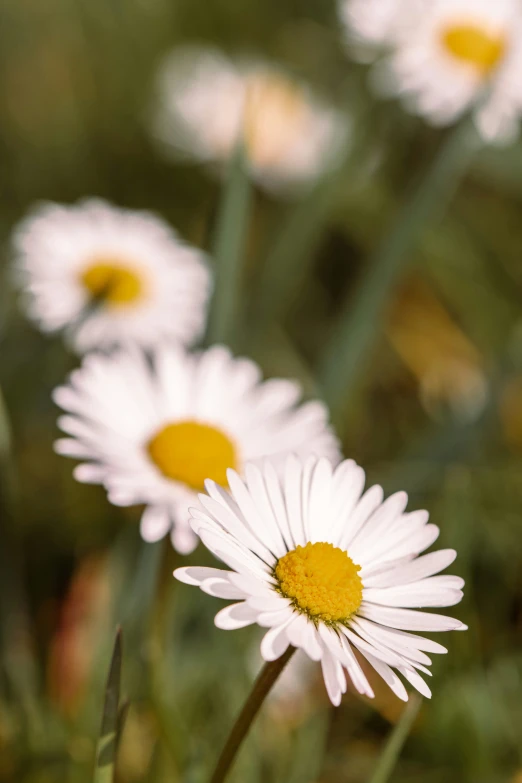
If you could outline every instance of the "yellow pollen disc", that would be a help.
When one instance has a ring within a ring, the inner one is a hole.
[[[289,148],[294,142],[306,118],[307,104],[300,88],[291,81],[275,74],[252,76],[247,91],[244,125],[244,142],[251,161],[260,166],[277,165],[283,161]]]
[[[209,478],[221,485],[227,486],[226,468],[237,468],[236,450],[234,445],[224,433],[214,427],[194,421],[182,421],[166,425],[147,444],[148,454],[159,470],[168,478],[185,484],[195,490],[204,490],[204,480]]]
[[[110,259],[99,259],[86,268],[81,275],[81,281],[93,298],[101,299],[106,303],[113,306],[126,305],[134,302],[140,298],[143,292],[143,282],[134,270]]]
[[[355,564],[346,552],[328,543],[320,542],[297,547],[279,559],[275,571],[281,593],[292,600],[295,606],[313,618],[329,623],[346,621],[361,606],[363,585],[358,573],[360,566]]]
[[[506,37],[501,34],[495,34],[477,25],[470,24],[457,24],[446,28],[443,34],[443,44],[452,56],[461,61],[473,66],[483,74],[489,74],[504,56],[506,48]]]

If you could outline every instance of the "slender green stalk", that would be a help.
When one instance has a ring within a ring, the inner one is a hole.
[[[359,367],[370,351],[374,340],[377,335],[384,310],[401,272],[411,258],[411,250],[422,229],[435,213],[446,205],[457,186],[478,144],[478,136],[467,119],[450,133],[434,161],[402,209],[393,228],[378,250],[376,256],[370,263],[357,292],[347,300],[320,368],[320,380],[326,402],[330,405],[334,417],[340,418],[355,383]]]
[[[246,155],[243,147],[240,143],[231,159],[228,175],[218,216],[213,251],[216,268],[215,287],[209,321],[208,337],[213,342],[229,341],[238,308],[242,260],[246,238],[251,199],[251,192]]]
[[[255,309],[254,328],[255,334],[263,333],[268,322],[274,323],[280,320],[285,306],[292,297],[296,296],[309,268],[333,203],[345,179],[340,176],[340,170],[327,174],[297,205],[290,214],[276,238],[267,256],[261,275]]]
[[[122,585],[119,603],[116,607],[117,619],[124,629],[127,636],[137,632],[140,636],[143,632],[143,626],[150,614],[150,609],[156,592],[163,560],[164,548],[164,539],[154,543],[140,542],[140,549],[137,563]]]
[[[399,720],[392,730],[384,748],[380,756],[375,769],[368,783],[387,783],[387,782],[395,767],[403,747],[408,737],[422,702],[422,698],[416,694],[412,695]]]
[[[267,695],[295,651],[294,647],[290,646],[284,654],[276,660],[265,664],[254,684],[251,692],[244,705],[242,710],[235,723],[219,758],[209,783],[223,783],[227,775],[239,749]]]

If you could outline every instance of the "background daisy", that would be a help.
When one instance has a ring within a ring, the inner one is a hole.
[[[157,76],[157,107],[154,111],[154,133],[163,143],[165,148],[205,161],[224,163],[242,138],[245,145],[253,177],[265,187],[278,189],[292,187],[314,178],[323,170],[334,163],[348,128],[347,118],[318,100],[307,87],[275,65],[247,60],[231,60],[218,51],[191,48],[175,51],[166,58]]]
[[[144,540],[156,541],[171,531],[172,542],[179,552],[190,552],[198,541],[188,523],[190,506],[209,477],[225,485],[227,468],[232,467],[241,472],[245,463],[269,457],[277,470],[289,452],[326,455],[334,460],[339,459],[337,441],[327,423],[328,415],[325,405],[316,401],[298,405],[301,394],[300,384],[287,380],[275,379],[262,382],[260,368],[248,359],[232,357],[226,348],[218,346],[193,356],[171,347],[161,347],[154,354],[152,365],[138,352],[116,352],[111,356],[93,355],[87,356],[81,368],[72,373],[69,384],[55,390],[54,400],[69,413],[59,419],[59,427],[70,436],[58,441],[55,448],[62,454],[87,460],[75,469],[75,477],[80,481],[105,484],[111,502],[117,505],[147,504],[140,525]]]
[[[401,491],[384,500],[381,486],[373,486],[363,494],[365,472],[349,459],[334,468],[327,458],[302,460],[289,456],[281,479],[268,460],[261,469],[248,464],[243,482],[234,471],[228,471],[229,494],[211,480],[206,482],[207,495],[200,495],[201,509],[193,509],[191,524],[207,548],[233,570],[191,567],[176,569],[175,577],[214,596],[237,600],[217,613],[216,626],[232,630],[256,623],[268,629],[261,643],[261,653],[267,662],[280,658],[290,645],[303,649],[313,660],[321,661],[326,688],[333,704],[338,705],[347,687],[345,669],[358,692],[373,698],[373,691],[354,651],[366,659],[400,699],[407,700],[407,692],[395,669],[425,697],[432,694],[419,672],[430,674],[428,653],[447,652],[440,644],[409,632],[465,629],[460,621],[444,616],[416,611],[417,607],[449,607],[461,601],[463,580],[455,576],[434,576],[454,561],[457,552],[449,548],[418,557],[438,538],[439,528],[429,523],[427,511],[406,512],[407,494]]]
[[[151,213],[124,210],[97,199],[90,199],[73,206],[46,204],[38,208],[17,227],[14,236],[16,274],[24,291],[27,313],[46,333],[64,329],[76,351],[127,343],[150,346],[166,336],[185,345],[192,344],[200,335],[205,325],[210,279],[204,254],[183,242],[167,224]]]
[[[362,3],[357,0],[346,0],[340,3],[340,15],[350,34],[367,45],[382,43],[389,49],[389,53],[376,72],[376,84],[380,90],[402,95],[409,109],[443,126],[454,121],[472,106],[476,124],[484,140],[510,141],[516,136],[522,108],[522,6],[519,0],[433,0],[417,0],[412,4],[405,4],[398,0],[383,3]]]

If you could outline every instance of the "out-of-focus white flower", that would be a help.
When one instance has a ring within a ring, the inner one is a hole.
[[[440,125],[450,124],[466,111],[473,108],[476,125],[484,141],[508,142],[516,136],[522,109],[522,0],[383,0],[340,0],[340,15],[347,28],[350,40],[373,48],[374,58],[379,56],[379,44],[386,47],[387,55],[381,60],[375,73],[375,83],[381,91],[402,95],[409,109]]]
[[[248,60],[233,61],[220,52],[190,48],[175,51],[168,56],[159,71],[157,81],[157,106],[153,112],[153,133],[168,151],[206,161],[221,163],[227,160],[240,141],[244,143],[253,177],[268,189],[290,189],[315,178],[321,171],[335,163],[348,130],[348,121],[344,115],[319,101],[307,87],[274,65]]]
[[[413,611],[418,607],[442,607],[455,605],[462,599],[462,578],[436,575],[454,561],[455,550],[441,550],[419,557],[436,539],[440,530],[429,523],[427,511],[405,513],[407,494],[401,491],[383,501],[382,488],[374,485],[363,494],[365,472],[350,459],[334,468],[328,459],[311,456],[304,461],[290,455],[280,477],[268,460],[260,467],[246,465],[244,481],[232,470],[227,471],[230,494],[210,480],[205,483],[207,495],[200,495],[201,506],[192,510],[192,527],[209,550],[232,570],[193,566],[175,570],[175,577],[214,596],[237,601],[216,614],[216,626],[230,630],[256,623],[268,629],[261,643],[261,655],[269,662],[282,656],[290,645],[304,650],[312,660],[321,661],[326,688],[333,704],[338,705],[347,687],[345,669],[359,693],[374,696],[370,685],[354,653],[354,647],[380,675],[400,699],[407,700],[407,692],[395,669],[424,696],[432,695],[418,671],[430,674],[428,652],[447,652],[440,644],[408,632],[464,630],[462,622],[442,615]]]
[[[299,405],[300,385],[289,380],[273,379],[262,382],[260,368],[249,359],[232,357],[227,348],[216,346],[200,354],[190,354],[164,345],[154,353],[151,365],[141,352],[119,351],[110,356],[94,354],[86,357],[81,368],[71,374],[69,383],[55,391],[54,400],[70,414],[60,418],[59,427],[70,436],[56,443],[57,452],[86,461],[75,469],[75,477],[80,481],[104,484],[111,503],[124,506],[143,503],[147,505],[141,520],[141,534],[146,541],[162,539],[170,530],[173,545],[182,553],[192,551],[198,540],[188,523],[190,505],[194,504],[208,477],[226,485],[226,471],[230,466],[241,472],[246,462],[269,457],[279,466],[288,453],[325,455],[336,461],[340,458],[337,440],[328,425],[328,411],[322,403],[315,401]]]
[[[14,235],[16,273],[26,296],[26,312],[46,332],[64,330],[77,352],[130,343],[150,347],[165,337],[190,346],[200,335],[206,322],[206,308],[210,286],[210,276],[203,253],[183,242],[167,224],[153,214],[120,209],[96,198],[71,206],[46,203],[21,222]]]

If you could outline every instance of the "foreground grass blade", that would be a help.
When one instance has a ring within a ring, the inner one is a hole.
[[[229,342],[237,312],[243,254],[247,231],[250,210],[251,192],[246,155],[243,146],[239,144],[230,162],[228,174],[218,215],[213,248],[213,254],[216,266],[215,287],[209,321],[208,337],[210,342]]]
[[[395,767],[403,747],[410,732],[422,702],[422,698],[414,693],[410,698],[399,720],[392,730],[378,761],[375,770],[368,783],[387,783],[387,782]]]
[[[122,717],[119,706],[122,660],[122,636],[121,629],[117,630],[105,693],[105,697],[100,736],[98,741],[93,783],[114,783],[117,743],[118,736],[122,725]]]
[[[371,349],[373,341],[378,333],[383,312],[402,270],[410,259],[412,247],[422,229],[438,210],[445,206],[456,188],[478,144],[478,138],[470,122],[466,121],[450,133],[435,160],[404,206],[394,226],[377,251],[376,257],[372,259],[355,297],[350,296],[339,319],[330,344],[327,348],[320,370],[320,380],[325,399],[337,420],[341,417],[355,383],[360,365]]]

